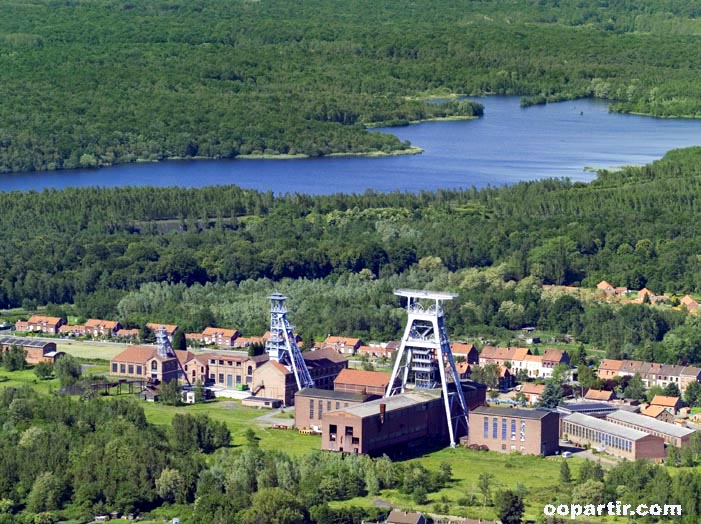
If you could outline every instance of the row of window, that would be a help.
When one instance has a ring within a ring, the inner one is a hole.
[[[510,440],[517,440],[517,426],[516,419],[510,419],[510,425],[507,418],[501,418],[501,440],[507,440],[507,436],[510,435]],[[493,417],[492,422],[492,439],[499,439],[499,417]],[[490,424],[489,417],[486,415],[483,419],[483,437],[487,440],[489,437],[489,432]],[[519,437],[520,441],[525,441],[526,432],[525,434],[526,425],[524,420],[520,420],[520,426]],[[510,433],[506,430],[510,429]]]
[[[588,440],[595,444],[599,444],[604,448],[608,447],[622,450],[628,452],[632,452],[632,441],[624,438],[615,436],[608,433],[596,430],[568,422],[565,422],[564,429],[567,434],[574,437]]]
[[[310,398],[309,403],[309,414],[310,420],[314,420],[315,416],[315,400]],[[319,399],[317,404],[318,408],[318,420],[322,420],[324,405],[324,401]],[[326,403],[326,410],[331,412],[332,408],[332,401],[328,400]],[[335,409],[337,410],[341,408],[341,401],[335,401]],[[348,407],[350,403],[344,402],[342,407]]]
[[[229,374],[219,373],[218,375],[214,373],[210,373],[209,379],[213,382],[224,385],[224,384],[228,387],[233,387],[234,383],[234,375]],[[238,385],[242,384],[242,377],[239,375],[235,375],[235,384]],[[252,377],[247,375],[246,380],[246,384],[252,384]]]
[[[130,374],[131,375],[143,375],[143,369],[141,365],[135,365],[131,364],[127,365],[123,363],[118,365],[117,363],[112,363],[112,373]],[[155,360],[153,363],[156,364]]]

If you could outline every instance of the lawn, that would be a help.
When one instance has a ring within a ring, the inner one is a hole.
[[[176,413],[191,414],[206,414],[211,418],[225,423],[231,432],[232,436],[232,445],[237,446],[245,443],[244,432],[249,428],[254,429],[259,440],[260,447],[264,449],[281,449],[292,455],[301,455],[313,450],[320,449],[320,435],[301,435],[295,430],[285,430],[273,429],[263,424],[259,424],[254,420],[268,412],[254,408],[242,407],[239,401],[222,399],[201,404],[189,405],[176,407],[155,403],[146,402],[142,404],[148,420],[156,425],[169,425],[172,419]]]
[[[29,385],[37,391],[45,394],[59,389],[60,385],[58,379],[54,378],[49,380],[41,380],[37,377],[32,369],[27,369],[19,371],[8,372],[4,368],[0,368],[0,377],[8,379],[0,382],[0,388],[11,387],[19,387],[25,385]]]
[[[62,351],[75,357],[90,360],[104,360],[109,361],[128,347],[128,344],[108,343],[90,342],[92,341],[57,340],[56,342],[58,351]]]

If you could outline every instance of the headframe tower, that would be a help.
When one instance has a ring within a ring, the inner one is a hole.
[[[159,356],[165,359],[169,359],[173,358],[176,359],[178,371],[177,376],[182,376],[187,384],[191,385],[190,380],[171,344],[165,327],[162,326],[155,329],[156,341],[158,353]]]
[[[288,298],[280,293],[273,293],[269,298],[271,302],[270,317],[270,337],[266,343],[266,350],[271,360],[277,361],[289,368],[294,374],[298,389],[314,387],[314,383],[296,341],[294,333],[294,327],[290,325],[287,319],[288,310],[285,303]]]
[[[406,298],[408,318],[385,397],[405,392],[408,384],[413,383],[414,388],[421,389],[441,388],[446,413],[451,447],[456,447],[456,439],[463,425],[466,433],[468,428],[468,410],[445,328],[443,302],[456,298],[458,294],[416,290],[399,289],[394,291],[395,295]],[[448,382],[449,376],[454,384],[455,391],[449,391]]]

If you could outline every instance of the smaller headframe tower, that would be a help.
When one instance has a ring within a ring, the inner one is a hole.
[[[286,366],[292,371],[295,377],[298,389],[314,387],[314,383],[295,339],[294,327],[290,325],[287,319],[286,297],[280,293],[275,293],[268,297],[271,301],[270,318],[270,337],[266,343],[266,350],[271,360],[277,361]]]
[[[415,290],[394,290],[395,295],[406,298],[408,318],[385,397],[404,392],[411,380],[415,389],[441,388],[447,417],[451,448],[456,446],[456,438],[461,427],[467,432],[468,426],[468,410],[457,371],[444,324],[443,301],[455,299],[457,294]],[[446,365],[455,387],[455,392],[449,392]]]
[[[157,349],[158,347],[158,355],[163,358],[175,358],[178,366],[178,375],[183,377],[185,381],[188,385],[191,385],[189,378],[175,352],[168,337],[166,328],[162,326],[156,329],[155,330]]]

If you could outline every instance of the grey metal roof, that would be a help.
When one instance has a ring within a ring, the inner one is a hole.
[[[541,419],[554,411],[543,409],[509,408],[505,407],[496,407],[480,406],[471,411],[470,413],[510,417],[514,418],[533,419]]]
[[[385,411],[389,412],[420,404],[440,398],[441,394],[441,389],[432,389],[430,390],[417,390],[371,401],[365,403],[336,410],[335,413],[345,412],[345,413],[362,418],[379,414],[380,410],[380,404],[385,404]]]
[[[573,403],[566,403],[557,407],[558,411],[565,413],[584,413],[591,412],[604,413],[616,411],[617,407],[607,403],[597,402],[577,402]]]
[[[625,411],[617,411],[607,415],[606,420],[618,421],[634,425],[671,436],[680,438],[688,436],[696,432],[694,430],[658,420],[651,417]]]
[[[0,339],[0,344],[7,345],[15,345],[27,347],[31,347],[42,348],[49,344],[54,342],[48,342],[32,338],[25,338],[10,336],[2,336]]]
[[[635,441],[649,436],[649,434],[642,431],[627,427],[590,416],[579,413],[573,413],[562,420],[582,425],[586,427],[612,435],[629,439]]]
[[[333,400],[340,400],[347,401],[362,402],[369,398],[369,395],[358,393],[312,388],[306,388],[297,392],[296,396],[312,397]]]

